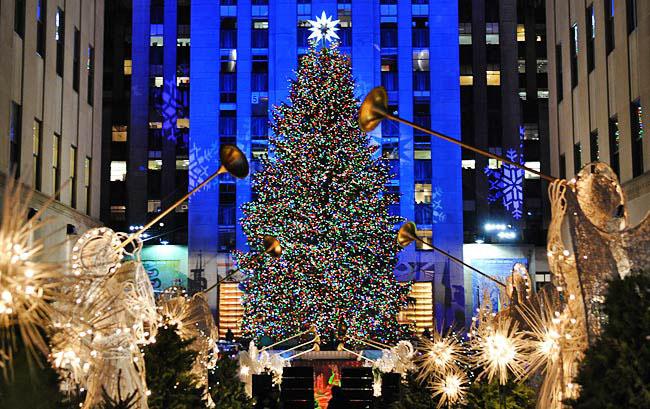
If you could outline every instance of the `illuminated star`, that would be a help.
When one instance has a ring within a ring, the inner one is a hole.
[[[336,27],[340,20],[332,20],[332,17],[327,17],[324,10],[320,17],[316,17],[316,20],[308,20],[308,21],[312,27],[308,29],[312,32],[308,38],[308,40],[315,39],[317,42],[323,40],[330,42],[335,39],[339,39],[339,36],[335,33],[340,29]]]

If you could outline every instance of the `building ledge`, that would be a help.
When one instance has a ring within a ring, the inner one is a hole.
[[[49,204],[48,209],[49,212],[67,219],[69,223],[76,225],[77,227],[84,226],[88,227],[88,228],[101,226],[104,224],[99,220],[94,218],[56,200]],[[30,186],[24,185],[26,189],[34,193],[33,194],[30,203],[30,207],[38,209],[45,205],[52,197],[41,192],[32,190]],[[7,175],[3,172],[0,172],[0,200],[4,198]]]
[[[650,193],[650,171],[648,171],[643,174],[628,181],[622,184],[627,200],[630,201],[638,198],[642,196]]]

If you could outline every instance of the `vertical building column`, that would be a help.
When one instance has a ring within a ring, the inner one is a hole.
[[[238,6],[237,17],[238,21],[237,26],[237,108],[236,112],[237,130],[237,145],[250,161],[251,157],[251,118],[252,112],[251,101],[252,61],[251,46],[252,24],[252,9],[250,0],[238,0]],[[250,177],[236,180],[236,216],[235,220],[236,248],[245,252],[247,248],[247,239],[243,232],[239,221],[243,216],[241,209],[242,204],[250,201],[251,195]]]
[[[175,178],[176,174],[176,139],[178,135],[176,127],[178,115],[178,98],[176,78],[177,28],[177,0],[164,0],[163,63],[162,126],[162,158],[161,181],[161,204],[163,210],[167,208],[178,198],[185,192],[176,192]],[[174,217],[167,217],[169,230],[174,229]]]
[[[397,61],[398,83],[398,114],[403,118],[413,120],[413,85],[412,34],[411,28],[412,14],[411,1],[399,0],[397,8]],[[400,215],[408,220],[415,220],[414,175],[414,137],[412,128],[399,123],[399,171]],[[399,264],[407,263],[414,268],[414,273],[418,272],[420,263],[416,263],[416,253],[415,246],[409,246],[399,253]]]
[[[378,2],[372,2],[372,6],[358,2],[352,2],[352,59],[353,75],[356,81],[356,92],[361,101],[371,89],[381,84],[380,63],[380,52],[377,46],[380,42],[379,33],[379,9]],[[370,143],[378,146],[377,156],[381,156],[381,129],[379,127],[369,133],[370,139]]]
[[[431,124],[432,128],[460,140],[460,111],[458,3],[445,0],[430,0],[430,30],[431,109]],[[431,145],[432,173],[432,187],[438,187],[442,190],[441,203],[445,219],[434,224],[432,236],[434,245],[462,259],[463,255],[463,207],[461,161],[461,148],[432,136]],[[436,318],[438,325],[465,321],[465,294],[466,282],[463,269],[440,255],[436,255],[435,283],[436,311]]]
[[[289,80],[295,77],[294,71],[297,67],[297,9],[295,0],[278,0],[269,2],[269,108],[287,99],[289,92]]]
[[[193,188],[219,168],[218,116],[219,112],[219,31],[220,11],[219,2],[212,0],[193,0],[191,4],[191,12],[190,35],[191,39],[190,60],[190,109],[192,121],[190,125],[190,143],[189,188]],[[189,205],[188,224],[188,265],[193,268],[197,263],[199,254],[201,254],[208,286],[214,284],[217,278],[216,257],[218,238],[218,181],[212,181],[209,185],[191,197]],[[216,290],[212,290],[208,295],[210,305],[214,308],[216,301]]]
[[[130,119],[128,141],[129,158],[127,172],[127,220],[130,225],[141,225],[146,223],[147,211],[147,181],[148,139],[149,92],[150,84],[149,71],[150,38],[150,0],[143,0],[133,3],[132,28],[132,65]]]
[[[516,149],[519,145],[519,127],[521,123],[520,110],[520,100],[518,94],[519,87],[518,64],[518,47],[516,35],[517,23],[517,4],[516,0],[501,0],[499,3],[499,21],[500,65],[500,76],[502,107],[502,145],[504,152],[508,149],[512,148]]]

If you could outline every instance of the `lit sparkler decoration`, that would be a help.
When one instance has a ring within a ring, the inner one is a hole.
[[[432,339],[421,339],[421,348],[422,354],[418,360],[422,370],[418,376],[418,380],[424,381],[433,377],[448,373],[453,370],[462,368],[467,364],[465,355],[462,352],[462,345],[459,339],[450,331],[444,334],[435,329],[432,334]]]
[[[506,316],[496,316],[492,322],[484,323],[478,327],[477,335],[472,338],[473,348],[476,352],[474,360],[477,367],[482,368],[482,372],[478,375],[477,379],[487,376],[489,382],[496,377],[502,385],[506,384],[510,372],[518,379],[525,375],[525,359],[524,355],[526,344],[523,332],[518,331],[518,324]]]
[[[437,406],[438,409],[446,405],[448,407],[462,401],[465,398],[469,382],[466,374],[460,370],[455,369],[445,374],[437,375],[430,386],[433,390],[433,397],[440,396]]]
[[[46,355],[50,352],[42,334],[47,327],[52,313],[51,302],[58,297],[57,289],[63,276],[58,264],[39,261],[47,255],[43,239],[33,237],[48,223],[47,219],[40,220],[49,201],[29,219],[29,205],[32,195],[31,190],[24,187],[12,177],[6,177],[4,197],[2,203],[2,217],[0,223],[0,367],[6,366],[3,361],[10,363],[16,348],[15,330],[19,333],[30,357],[37,358],[37,351]]]

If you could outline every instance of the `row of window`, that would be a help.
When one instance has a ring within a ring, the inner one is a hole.
[[[643,109],[639,101],[635,101],[630,105],[631,141],[632,163],[633,177],[637,177],[644,173],[643,152],[643,139],[645,132],[643,117]],[[609,119],[609,150],[610,154],[609,161],[611,167],[617,175],[620,175],[620,131],[618,118],[615,116]],[[597,130],[591,132],[589,137],[590,161],[592,162],[600,160],[599,136]],[[574,173],[577,174],[583,165],[582,144],[579,142],[573,146],[573,153]],[[560,154],[560,178],[566,178],[567,174],[565,154]]]
[[[16,178],[20,177],[22,164],[21,159],[22,137],[22,106],[12,101],[10,117],[10,130],[9,134],[10,146],[10,167],[15,173]],[[31,184],[34,190],[42,191],[43,164],[43,129],[42,122],[35,117],[32,127],[32,148]],[[52,163],[50,173],[52,184],[52,191],[47,193],[52,194],[58,200],[60,199],[61,175],[61,136],[55,133],[52,136],[52,149],[51,153]],[[78,162],[76,146],[71,145],[69,149],[70,189],[71,196],[70,207],[77,208],[77,170]],[[86,200],[84,212],[90,214],[91,192],[91,157],[84,157],[84,180],[83,187]]]
[[[588,72],[592,72],[595,67],[595,41],[598,30],[596,15],[593,4],[588,6],[585,13],[586,29],[586,56]],[[604,26],[604,30],[606,49],[608,55],[615,49],[615,0],[604,0],[605,8],[604,13],[605,17]],[[578,85],[579,77],[578,61],[579,49],[579,31],[577,23],[573,23],[570,28],[570,54],[571,84],[573,89]],[[628,34],[633,32],[637,26],[637,0],[626,0],[627,20],[627,30]],[[558,102],[563,99],[562,66],[562,47],[559,42],[556,46],[557,83],[558,93]]]
[[[55,18],[56,64],[56,74],[62,77],[64,73],[65,35],[65,13],[61,8],[57,8]],[[36,52],[43,58],[45,58],[46,52],[46,12],[45,7],[47,3],[43,0],[37,0],[36,11]],[[92,106],[94,102],[94,74],[95,64],[94,47],[89,44],[87,50],[87,103]],[[79,29],[75,27],[74,32],[73,77],[72,84],[75,91],[79,92],[81,42]],[[25,22],[25,0],[15,0],[14,31],[22,38],[24,38]]]

